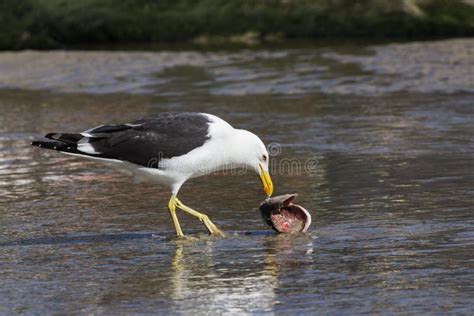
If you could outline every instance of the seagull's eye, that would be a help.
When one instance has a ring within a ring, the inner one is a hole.
[[[266,155],[262,155],[261,160],[262,158],[262,161],[266,162],[267,160],[267,156]]]

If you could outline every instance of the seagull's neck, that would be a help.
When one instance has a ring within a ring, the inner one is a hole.
[[[255,153],[256,143],[261,141],[256,135],[246,130],[233,128],[230,124],[219,118],[212,115],[208,115],[212,123],[209,126],[209,135],[216,154],[213,158],[214,162],[215,170],[225,170],[251,167],[253,171],[256,168],[252,164],[255,157]]]
[[[243,168],[251,166],[252,158],[254,155],[252,151],[253,147],[252,145],[255,137],[251,132],[241,129],[234,129],[228,136],[224,146],[225,150],[223,150],[224,160],[227,165],[230,164],[230,168],[239,168]],[[229,166],[225,167],[229,169]]]

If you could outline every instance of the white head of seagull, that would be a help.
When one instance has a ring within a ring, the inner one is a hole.
[[[240,167],[249,168],[257,173],[261,179],[263,188],[267,196],[271,196],[273,192],[273,185],[269,173],[269,154],[262,140],[256,135],[246,130],[238,129],[234,129],[231,144],[236,144],[229,147],[228,153],[232,156],[229,160],[233,162],[230,168],[238,168]]]
[[[46,135],[47,141],[34,141],[33,145],[99,161],[133,176],[139,180],[150,181],[169,187],[172,193],[168,206],[177,234],[183,236],[175,211],[178,208],[196,217],[203,223],[211,234],[224,235],[210,220],[207,215],[199,213],[183,204],[177,197],[178,191],[186,180],[220,170],[232,168],[250,168],[260,176],[265,193],[270,197],[273,191],[273,186],[269,173],[269,158],[267,150],[258,136],[246,130],[235,129],[225,121],[213,115],[201,113],[160,113],[125,124],[101,125],[78,134],[58,133],[50,133]]]

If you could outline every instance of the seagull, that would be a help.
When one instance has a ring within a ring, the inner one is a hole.
[[[240,168],[247,168],[256,172],[260,177],[264,192],[269,198],[273,192],[273,185],[269,172],[269,157],[266,147],[259,137],[246,130],[234,128],[224,120],[211,114],[191,112],[165,112],[142,118],[130,123],[101,125],[80,133],[49,133],[45,135],[46,140],[34,140],[31,145],[97,161],[133,177],[136,181],[154,183],[167,187],[171,192],[168,208],[177,236],[184,237],[176,212],[177,208],[197,218],[203,223],[211,235],[226,236],[211,220],[206,214],[198,212],[182,203],[177,196],[182,185],[189,179],[209,174],[216,171]]]

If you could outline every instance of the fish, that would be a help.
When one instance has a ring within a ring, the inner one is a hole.
[[[312,221],[311,214],[306,209],[299,205],[293,203],[298,194],[286,194],[284,195],[277,196],[270,198],[268,198],[260,204],[259,209],[263,219],[266,224],[279,233],[292,234],[307,231]]]

